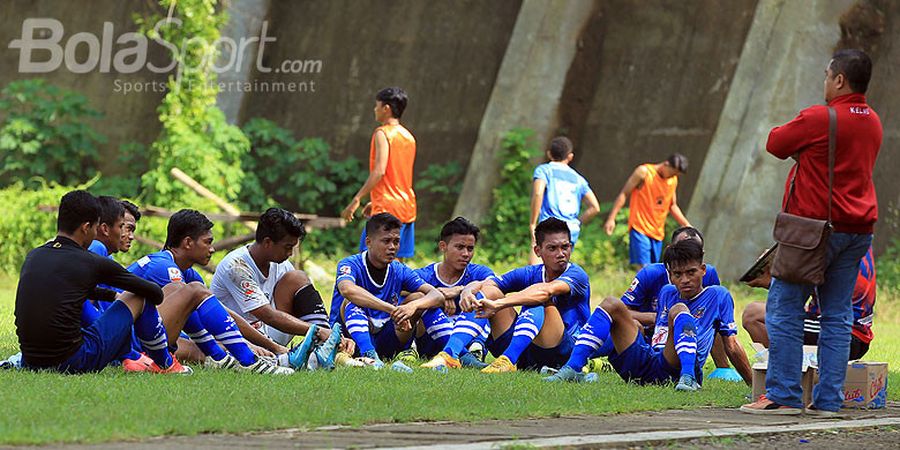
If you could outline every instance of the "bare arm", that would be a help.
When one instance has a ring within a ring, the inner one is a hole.
[[[258,346],[277,354],[287,353],[288,349],[276,343],[260,332],[246,321],[245,319],[235,312],[226,308],[229,314],[236,323],[240,332],[247,341]]]
[[[338,283],[338,289],[341,295],[349,301],[358,307],[378,310],[386,312],[390,314],[394,312],[395,307],[392,305],[379,299],[364,289],[358,286],[349,280],[343,280]]]
[[[383,131],[379,130],[375,132],[375,160],[374,165],[366,181],[351,201],[341,213],[341,217],[348,221],[352,220],[354,213],[359,206],[362,198],[369,194],[385,174],[389,152],[389,145],[386,137]]]
[[[587,202],[588,208],[580,215],[579,221],[583,224],[588,222],[600,212],[600,207],[599,202],[596,196],[593,191],[589,191],[583,198],[582,200]]]
[[[752,385],[752,373],[750,364],[747,356],[743,348],[735,335],[731,336],[723,336],[722,341],[726,355],[731,363],[742,377],[747,385]]]
[[[542,179],[533,179],[533,187],[531,201],[531,213],[529,225],[531,233],[532,241],[534,240],[534,232],[537,225],[541,207],[543,202],[544,194],[546,187],[546,182]]]
[[[642,166],[638,166],[633,172],[614,201],[613,206],[607,218],[604,228],[607,234],[610,235],[613,233],[615,226],[615,219],[618,213],[625,204],[628,196],[636,188],[641,184],[647,175],[647,169]]]
[[[425,296],[399,306],[391,314],[395,323],[399,323],[410,319],[417,311],[424,310],[440,307],[444,305],[444,296],[440,291],[429,284],[426,283],[421,286],[417,292],[425,294]]]
[[[488,294],[486,288],[484,293],[486,298],[478,302],[478,317],[491,317],[498,311],[506,308],[518,306],[535,306],[542,305],[548,302],[553,296],[564,295],[570,293],[570,288],[568,284],[562,281],[555,280],[547,283],[540,283],[530,286],[523,290],[495,300],[488,298]],[[493,287],[496,291],[501,292],[494,285]]]
[[[630,311],[631,317],[640,323],[645,326],[653,326],[656,321],[656,313],[648,312]]]
[[[692,226],[684,215],[677,203],[677,197],[673,192],[673,199],[672,204],[670,208],[670,212],[678,224],[682,226]]]
[[[278,310],[270,305],[265,305],[249,312],[261,321],[287,334],[300,335],[306,335],[310,328],[310,324],[282,311]],[[323,328],[319,328],[317,333],[320,340],[326,340],[330,334],[330,330]]]

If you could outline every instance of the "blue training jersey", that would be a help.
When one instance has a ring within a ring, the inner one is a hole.
[[[640,312],[657,312],[657,300],[663,287],[670,284],[670,277],[663,263],[654,263],[646,266],[637,273],[629,288],[621,297],[622,302],[631,309]],[[720,281],[715,267],[710,264],[706,264],[707,269],[702,282],[704,287],[720,285]]]
[[[340,310],[345,299],[339,292],[338,285],[341,281],[348,280],[361,287],[379,299],[395,306],[399,305],[401,301],[401,291],[416,292],[425,282],[416,272],[400,262],[395,260],[389,264],[383,283],[379,285],[373,280],[368,271],[366,261],[366,251],[344,258],[338,263],[329,321],[333,324],[341,321]],[[375,325],[382,325],[390,319],[390,315],[383,311],[363,308],[367,315]]]
[[[162,287],[173,282],[180,282],[184,283],[199,282],[205,284],[203,279],[195,269],[191,268],[183,270],[178,267],[171,252],[167,250],[163,250],[158,252],[147,255],[139,259],[128,267],[129,271],[142,278],[157,284]]]
[[[719,286],[704,287],[698,295],[691,299],[685,300],[681,298],[678,289],[673,285],[668,285],[663,287],[660,293],[656,324],[651,344],[655,347],[664,346],[668,335],[668,316],[669,308],[678,303],[683,303],[689,308],[690,312],[697,322],[696,328],[697,350],[696,356],[698,368],[702,368],[714,342],[714,338],[716,331],[723,336],[732,336],[737,334],[737,325],[734,319],[734,303],[731,294],[725,287]]]
[[[536,167],[533,174],[533,180],[542,179],[546,184],[544,195],[539,217],[539,222],[551,217],[565,221],[570,228],[572,244],[576,242],[580,232],[580,225],[579,216],[582,199],[590,190],[588,182],[577,172],[568,165],[560,162],[549,162]]]
[[[554,296],[551,300],[559,311],[566,328],[567,333],[573,334],[585,324],[590,314],[590,289],[589,278],[583,269],[575,263],[569,263],[566,269],[556,280],[563,281],[569,285],[570,293],[565,295]],[[514,269],[502,275],[492,277],[500,290],[505,294],[521,291],[533,285],[545,282],[544,269],[543,263]]]
[[[493,271],[487,267],[476,263],[469,263],[460,278],[455,283],[448,283],[440,279],[437,270],[439,263],[433,263],[415,270],[416,274],[425,282],[437,288],[447,288],[459,286],[465,286],[474,281],[481,281],[486,279],[495,275]],[[459,310],[459,296],[455,300],[458,312]]]

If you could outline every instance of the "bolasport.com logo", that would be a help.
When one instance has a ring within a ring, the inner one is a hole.
[[[75,74],[99,73],[132,74],[145,70],[158,74],[174,74],[176,81],[191,71],[210,70],[217,74],[255,70],[260,73],[277,73],[307,75],[322,73],[323,60],[309,59],[285,59],[271,68],[264,63],[266,46],[277,41],[276,37],[267,35],[269,23],[263,22],[259,36],[235,38],[223,36],[211,43],[200,37],[188,38],[179,43],[170,42],[159,36],[164,27],[179,27],[183,24],[179,18],[162,19],[154,25],[151,39],[144,34],[135,32],[116,33],[113,22],[104,22],[100,35],[83,31],[68,35],[62,22],[52,18],[30,18],[23,21],[20,37],[11,41],[7,46],[19,52],[18,73],[51,73],[63,68]],[[300,88],[314,91],[314,81],[263,82],[219,82],[219,89],[247,91],[273,89],[273,92],[301,92]],[[166,82],[129,83],[116,78],[114,83],[116,92],[133,92],[166,90]],[[154,46],[161,46],[171,58],[164,64],[158,65],[148,58]],[[202,57],[195,67],[188,66],[182,56],[196,48],[203,49]],[[251,64],[247,64],[249,58],[254,58]]]

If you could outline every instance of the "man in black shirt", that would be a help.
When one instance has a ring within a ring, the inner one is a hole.
[[[114,261],[90,253],[86,249],[95,237],[100,215],[98,199],[85,191],[77,190],[65,194],[60,201],[56,238],[29,253],[22,268],[16,298],[15,310],[17,333],[25,367],[71,373],[99,371],[129,350],[132,325],[141,342],[154,342],[167,339],[155,306],[163,301],[163,292],[159,287],[130,273]],[[87,298],[115,302],[91,327],[80,327],[82,307]],[[181,365],[166,352],[165,358],[156,358],[151,371],[161,373],[189,373],[190,369]],[[127,291],[120,294],[108,289],[98,288],[100,283]]]

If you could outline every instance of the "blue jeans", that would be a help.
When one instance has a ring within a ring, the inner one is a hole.
[[[853,315],[851,298],[858,272],[860,260],[866,253],[872,241],[872,234],[833,233],[829,240],[828,261],[824,283],[817,288],[821,317],[821,329],[818,345],[819,382],[813,390],[813,402],[817,409],[828,411],[839,411],[843,401],[843,387],[849,355]],[[766,378],[767,398],[778,404],[794,407],[803,407],[801,399],[802,358],[804,307],[815,286],[790,283],[774,278],[769,290],[766,312],[766,326],[770,341],[768,370]]]

